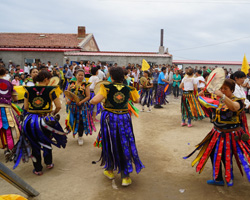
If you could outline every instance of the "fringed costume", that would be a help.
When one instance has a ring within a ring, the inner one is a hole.
[[[91,104],[90,107],[91,115],[93,115],[93,112],[96,112],[96,117],[100,112],[101,114],[101,112],[103,109],[102,105],[100,104],[102,103],[99,103],[96,105]],[[95,95],[93,91],[91,91],[90,94],[90,98],[89,103],[90,101]]]
[[[52,149],[51,144],[52,144],[59,148],[63,147],[64,148],[66,147],[67,139],[66,134],[61,126],[58,121],[59,120],[58,115],[55,117],[49,114],[52,112],[52,103],[57,97],[55,91],[57,87],[53,86],[32,86],[30,87],[25,87],[26,90],[25,97],[28,101],[29,106],[26,114],[23,121],[22,128],[21,136],[18,142],[15,146],[13,152],[15,154],[14,161],[15,163],[14,168],[16,168],[22,159],[24,162],[28,162],[29,158],[32,158],[34,167],[36,172],[42,171],[41,156],[41,150],[43,150],[44,161],[46,165],[52,165]]]
[[[102,148],[101,161],[102,159],[101,165],[105,165],[105,170],[117,170],[118,168],[118,173],[122,173],[122,178],[128,176],[133,170],[132,162],[134,162],[135,168],[138,174],[144,166],[143,165],[139,158],[135,142],[131,118],[128,112],[128,101],[130,97],[133,100],[137,100],[139,97],[138,93],[136,89],[122,84],[117,83],[113,83],[108,85],[101,85],[100,94],[105,98],[104,109],[101,115],[101,124],[100,135],[102,140],[101,143]]]
[[[13,105],[15,107],[12,107],[11,100],[12,102],[12,95],[17,95],[16,91],[13,89],[13,85],[8,81],[3,79],[0,79],[0,148],[3,149],[12,150],[20,135],[20,131],[19,131],[21,128],[18,121],[12,108],[14,108],[17,108]]]
[[[250,181],[250,168],[249,170],[250,159],[249,155],[250,151],[250,142],[248,138],[249,137],[245,137],[246,134],[244,130],[241,126],[241,122],[240,117],[242,112],[244,108],[244,104],[243,99],[240,99],[233,96],[231,100],[240,104],[240,109],[235,112],[228,109],[224,103],[220,103],[217,109],[213,109],[212,117],[212,121],[214,125],[212,129],[204,139],[197,145],[195,150],[191,154],[184,158],[184,159],[188,158],[194,154],[199,149],[199,153],[195,160],[191,163],[193,167],[197,162],[196,171],[200,173],[202,172],[208,159],[210,157],[212,162],[213,168],[213,179],[217,181],[221,181],[224,185],[222,174],[221,160],[224,164],[225,170],[225,179],[228,185],[232,187],[233,181],[233,165],[232,156],[234,156],[241,173],[243,176],[243,168],[249,181]]]
[[[200,105],[200,104],[196,98],[193,91],[183,91],[183,93],[181,101],[181,106],[182,120],[190,119],[193,120],[200,120],[204,118],[205,116],[205,114],[203,110]]]
[[[156,96],[156,102],[154,102],[158,105],[162,105],[165,104],[165,99],[166,95],[164,91],[165,87],[165,84],[158,84]]]
[[[90,111],[90,107],[88,101],[83,103],[79,106],[74,102],[72,101],[68,108],[68,115],[66,121],[66,127],[68,130],[73,132],[73,134],[74,138],[77,133],[79,137],[82,137],[84,132],[87,135],[92,135],[92,130],[96,131],[93,121],[92,116]],[[82,82],[81,85],[77,86],[75,81],[71,81],[69,88],[70,91],[75,94],[79,97],[80,101],[83,100],[86,96],[85,92],[86,88],[90,86],[86,82]]]

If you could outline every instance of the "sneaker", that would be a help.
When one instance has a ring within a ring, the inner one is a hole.
[[[191,126],[192,128],[192,124],[188,124],[189,129]]]
[[[181,123],[181,126],[187,126],[187,123]]]
[[[153,107],[156,108],[160,108],[162,107],[158,104],[157,104]]]
[[[52,169],[54,166],[53,162],[52,164],[46,166],[47,169]]]
[[[96,119],[95,118],[94,122],[99,123],[101,121]]]
[[[223,180],[221,181],[209,180],[208,179],[207,184],[212,185],[220,186],[224,186],[224,181]]]
[[[123,178],[122,181],[122,186],[128,186],[132,184],[132,181],[130,177],[125,177],[127,178]]]
[[[115,178],[114,173],[110,171],[106,170],[103,171],[104,176],[108,177],[107,178],[111,180]]]
[[[150,109],[146,112],[151,112],[151,109]]]
[[[143,109],[141,110],[140,111],[140,112],[144,112],[144,109]]]
[[[78,145],[81,146],[82,146],[84,142],[82,137],[78,137]]]
[[[227,184],[228,187],[233,186],[233,179],[231,179]]]
[[[43,174],[43,172],[41,171],[37,171],[39,172],[35,171],[35,168],[33,171],[33,175],[34,174],[38,176],[44,175]]]

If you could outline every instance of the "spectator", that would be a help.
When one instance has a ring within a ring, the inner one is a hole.
[[[15,73],[14,78],[12,81],[13,86],[19,86],[20,85],[19,76],[20,75],[16,74]]]

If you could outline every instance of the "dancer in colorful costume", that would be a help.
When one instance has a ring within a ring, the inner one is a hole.
[[[158,84],[156,96],[156,100],[154,108],[163,108],[162,106],[165,102],[166,101],[165,98],[166,97],[165,94],[164,90],[165,88],[165,83],[169,83],[170,82],[165,79],[166,69],[166,67],[162,67],[161,72],[159,75],[158,80]]]
[[[212,122],[214,126],[208,134],[196,147],[196,148],[191,154],[183,159],[189,158],[195,151],[200,150],[199,154],[196,158],[192,163],[193,167],[197,162],[196,171],[200,173],[202,172],[205,166],[207,160],[210,156],[212,162],[213,170],[213,179],[207,181],[207,184],[223,186],[224,184],[221,161],[224,163],[225,171],[225,180],[228,186],[232,186],[234,177],[233,172],[233,163],[232,156],[234,155],[236,161],[242,175],[243,173],[241,165],[243,166],[244,170],[249,181],[250,181],[250,171],[249,166],[250,162],[249,153],[250,151],[249,140],[247,141],[242,137],[245,133],[243,128],[241,126],[240,115],[244,108],[244,99],[238,98],[233,95],[235,87],[235,82],[230,79],[226,79],[223,84],[220,90],[216,90],[215,93],[220,99],[220,103],[217,109],[213,109],[212,118]]]
[[[95,96],[94,91],[94,90],[96,83],[100,81],[100,80],[97,75],[98,75],[98,69],[97,67],[93,67],[91,70],[91,72],[92,76],[90,77],[88,82],[91,84],[90,87],[90,99],[89,101]],[[93,117],[93,121],[96,122],[100,122],[100,121],[96,119],[96,117],[101,111],[103,109],[101,103],[96,104],[98,105],[90,105],[91,114]]]
[[[142,106],[142,110],[140,111],[144,112],[144,107],[146,104],[148,108],[148,112],[151,112],[151,107],[153,102],[152,95],[153,92],[152,91],[153,83],[151,79],[149,77],[149,73],[148,71],[144,71],[143,76],[144,77],[146,78],[144,79],[140,78],[140,83],[141,91],[142,91],[140,95],[140,103]],[[142,81],[141,80],[145,80],[142,84]]]
[[[191,67],[189,70],[188,68],[187,74],[183,79],[179,87],[180,88],[184,88],[181,101],[181,105],[182,121],[181,126],[185,126],[188,125],[188,127],[192,127],[191,120],[200,120],[206,117],[200,105],[194,94],[194,88],[197,92],[197,85],[194,77],[193,76],[193,70]],[[188,119],[188,124],[185,123],[185,120]]]
[[[76,73],[76,81],[71,81],[67,90],[77,95],[80,100],[77,104],[74,100],[73,100],[66,98],[67,103],[69,106],[69,110],[68,115],[66,121],[66,127],[68,130],[73,132],[73,134],[74,138],[77,133],[78,133],[78,144],[82,146],[84,142],[82,138],[84,131],[86,135],[92,135],[92,130],[96,131],[90,111],[90,107],[89,106],[88,101],[90,98],[90,90],[89,85],[91,85],[83,81],[84,79],[84,71],[80,68]]]
[[[19,138],[20,134],[20,126],[18,120],[17,120],[13,111],[11,102],[12,100],[17,101],[17,94],[15,90],[13,89],[13,85],[8,81],[3,78],[4,77],[6,73],[6,69],[4,67],[0,67],[0,149],[7,149],[4,154],[8,154],[9,151],[12,150],[16,142]]]
[[[245,109],[249,109],[250,107],[250,103],[246,96],[246,94],[243,87],[242,86],[246,78],[246,74],[245,73],[241,71],[238,71],[233,74],[232,74],[230,78],[232,78],[235,82],[235,90],[233,94],[238,98],[242,98],[244,99]],[[242,126],[245,132],[247,133],[248,137],[250,136],[249,131],[246,115],[245,111],[243,110],[241,114],[241,120]],[[246,134],[245,137],[247,137]]]
[[[128,112],[128,99],[131,98],[135,103],[139,103],[139,97],[138,93],[136,89],[122,84],[124,79],[123,69],[119,67],[111,67],[110,72],[111,78],[113,83],[106,85],[101,85],[100,91],[91,101],[92,104],[96,104],[100,102],[105,98],[104,109],[101,115],[101,125],[100,134],[102,138],[102,144],[101,165],[105,165],[104,175],[110,179],[115,179],[113,171],[118,169],[118,173],[121,173],[122,181],[122,186],[126,186],[131,185],[132,181],[129,175],[133,170],[132,162],[134,162],[136,171],[138,174],[144,166],[143,165],[139,158],[137,149],[136,147],[131,118]]]
[[[21,159],[25,162],[28,162],[28,157],[32,158],[34,168],[33,173],[37,175],[41,175],[44,173],[42,171],[43,167],[41,163],[41,150],[43,150],[43,155],[45,164],[48,169],[55,167],[52,161],[52,150],[51,143],[59,148],[61,147],[65,148],[67,142],[67,138],[63,130],[58,121],[59,119],[59,115],[53,116],[58,113],[61,108],[61,103],[55,92],[56,88],[55,86],[46,86],[50,83],[51,73],[45,70],[41,70],[36,77],[32,80],[37,83],[37,86],[33,86],[25,87],[26,90],[24,102],[24,108],[28,113],[24,116],[24,120],[22,126],[22,133],[20,138],[18,142],[15,147],[15,156],[14,161],[15,163],[14,168],[17,167]],[[52,103],[53,101],[56,107],[54,111],[52,111]],[[28,140],[32,149],[32,153],[29,147],[27,140]]]

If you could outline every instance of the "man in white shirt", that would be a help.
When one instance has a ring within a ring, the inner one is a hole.
[[[79,65],[80,69],[84,69],[85,65],[83,64],[83,60],[81,60]]]
[[[30,68],[27,63],[25,63],[24,68],[24,72],[25,74],[29,74],[30,72]]]
[[[134,78],[134,85],[133,85],[138,91],[139,89],[139,74],[137,69],[134,69],[132,73],[132,75]]]
[[[47,66],[49,71],[52,71],[53,67],[53,66],[49,60],[47,64],[46,66]]]
[[[202,72],[203,71],[199,70],[196,72],[196,81],[198,89],[198,93],[199,92],[204,88],[205,88],[205,80],[203,76],[201,76]]]
[[[101,70],[99,65],[97,66],[98,70],[98,75],[97,75],[100,81],[102,81],[106,78],[105,73]]]

